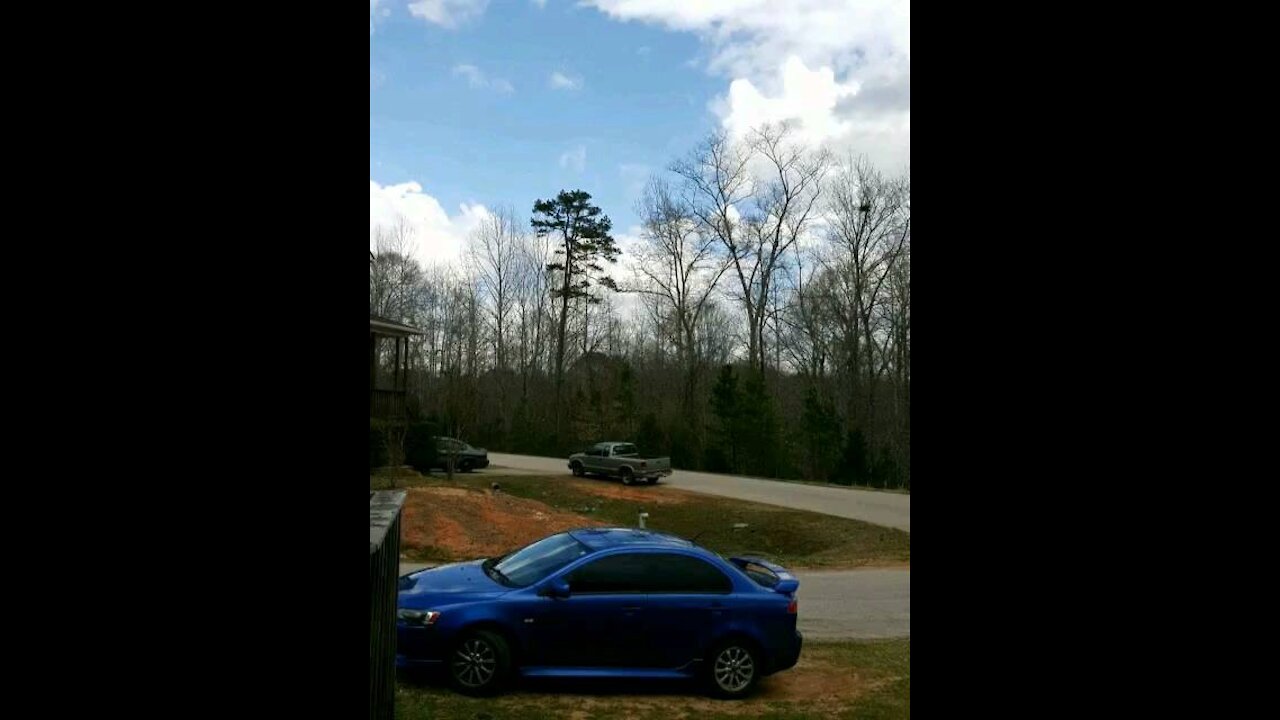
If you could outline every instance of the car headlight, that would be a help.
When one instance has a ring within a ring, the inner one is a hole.
[[[436,622],[440,615],[438,611],[425,611],[406,608],[400,608],[397,612],[398,619],[410,625],[430,626]]]

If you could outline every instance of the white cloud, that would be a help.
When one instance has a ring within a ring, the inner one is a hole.
[[[412,182],[384,186],[371,179],[370,184],[370,250],[374,250],[374,230],[378,226],[392,227],[402,217],[413,230],[413,254],[424,265],[457,261],[461,256],[466,237],[489,215],[489,211],[481,204],[462,204],[452,218],[434,197],[424,193],[420,183]]]
[[[490,89],[502,93],[510,93],[515,89],[506,79],[488,77],[483,71],[474,65],[466,64],[460,64],[453,68],[453,75],[466,78],[470,87],[474,89]]]
[[[407,6],[411,15],[449,29],[454,29],[465,23],[478,17],[484,13],[489,0],[415,0]]]
[[[581,88],[583,83],[581,77],[570,77],[558,71],[552,73],[549,79],[549,86],[555,89],[576,90]]]
[[[858,94],[858,83],[842,84],[836,81],[832,69],[824,67],[810,71],[799,58],[793,56],[786,61],[780,72],[782,85],[779,93],[773,97],[766,96],[748,79],[738,78],[731,83],[727,97],[719,100],[715,105],[725,127],[732,137],[742,137],[748,131],[763,124],[784,121],[796,122],[801,140],[811,143],[821,143],[829,139],[839,137],[848,131],[850,123],[835,116],[833,112],[840,101]]]
[[[580,174],[585,169],[586,151],[585,145],[579,145],[574,148],[561,154],[559,158],[559,164],[561,168],[571,168]]]
[[[547,0],[531,0],[532,4],[536,5],[540,9],[545,8]]]
[[[763,119],[789,119],[799,122],[802,136],[838,149],[865,153],[884,166],[909,162],[910,5],[902,0],[794,0],[780,13],[774,0],[585,0],[614,19],[657,24],[673,30],[697,33],[709,50],[707,70],[731,78],[728,90],[713,106],[726,129],[735,130]]]
[[[634,225],[626,230],[613,233],[616,245],[621,251],[617,263],[609,267],[609,273],[622,289],[646,284],[641,280],[637,280],[637,269],[639,265],[639,258],[636,250],[642,244],[641,235],[644,229],[638,225]],[[641,295],[624,292],[615,294],[620,317],[629,318],[634,314],[642,311]]]

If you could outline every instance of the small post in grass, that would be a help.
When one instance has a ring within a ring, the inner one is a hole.
[[[646,518],[650,515],[646,512],[641,509],[638,513],[638,527],[642,529],[646,528]]]

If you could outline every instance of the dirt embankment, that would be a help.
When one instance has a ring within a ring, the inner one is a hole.
[[[553,533],[572,528],[599,525],[600,521],[572,513],[555,510],[542,503],[497,492],[448,487],[425,487],[408,489],[402,520],[402,550],[408,553],[443,560],[471,559],[492,556],[513,550]]]

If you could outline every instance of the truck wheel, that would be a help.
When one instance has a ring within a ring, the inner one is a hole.
[[[633,485],[634,480],[633,471],[628,467],[623,467],[620,472],[622,483],[627,486]]]
[[[578,477],[583,477],[585,473],[584,473],[582,464],[578,461],[574,461],[570,467],[573,476]]]

